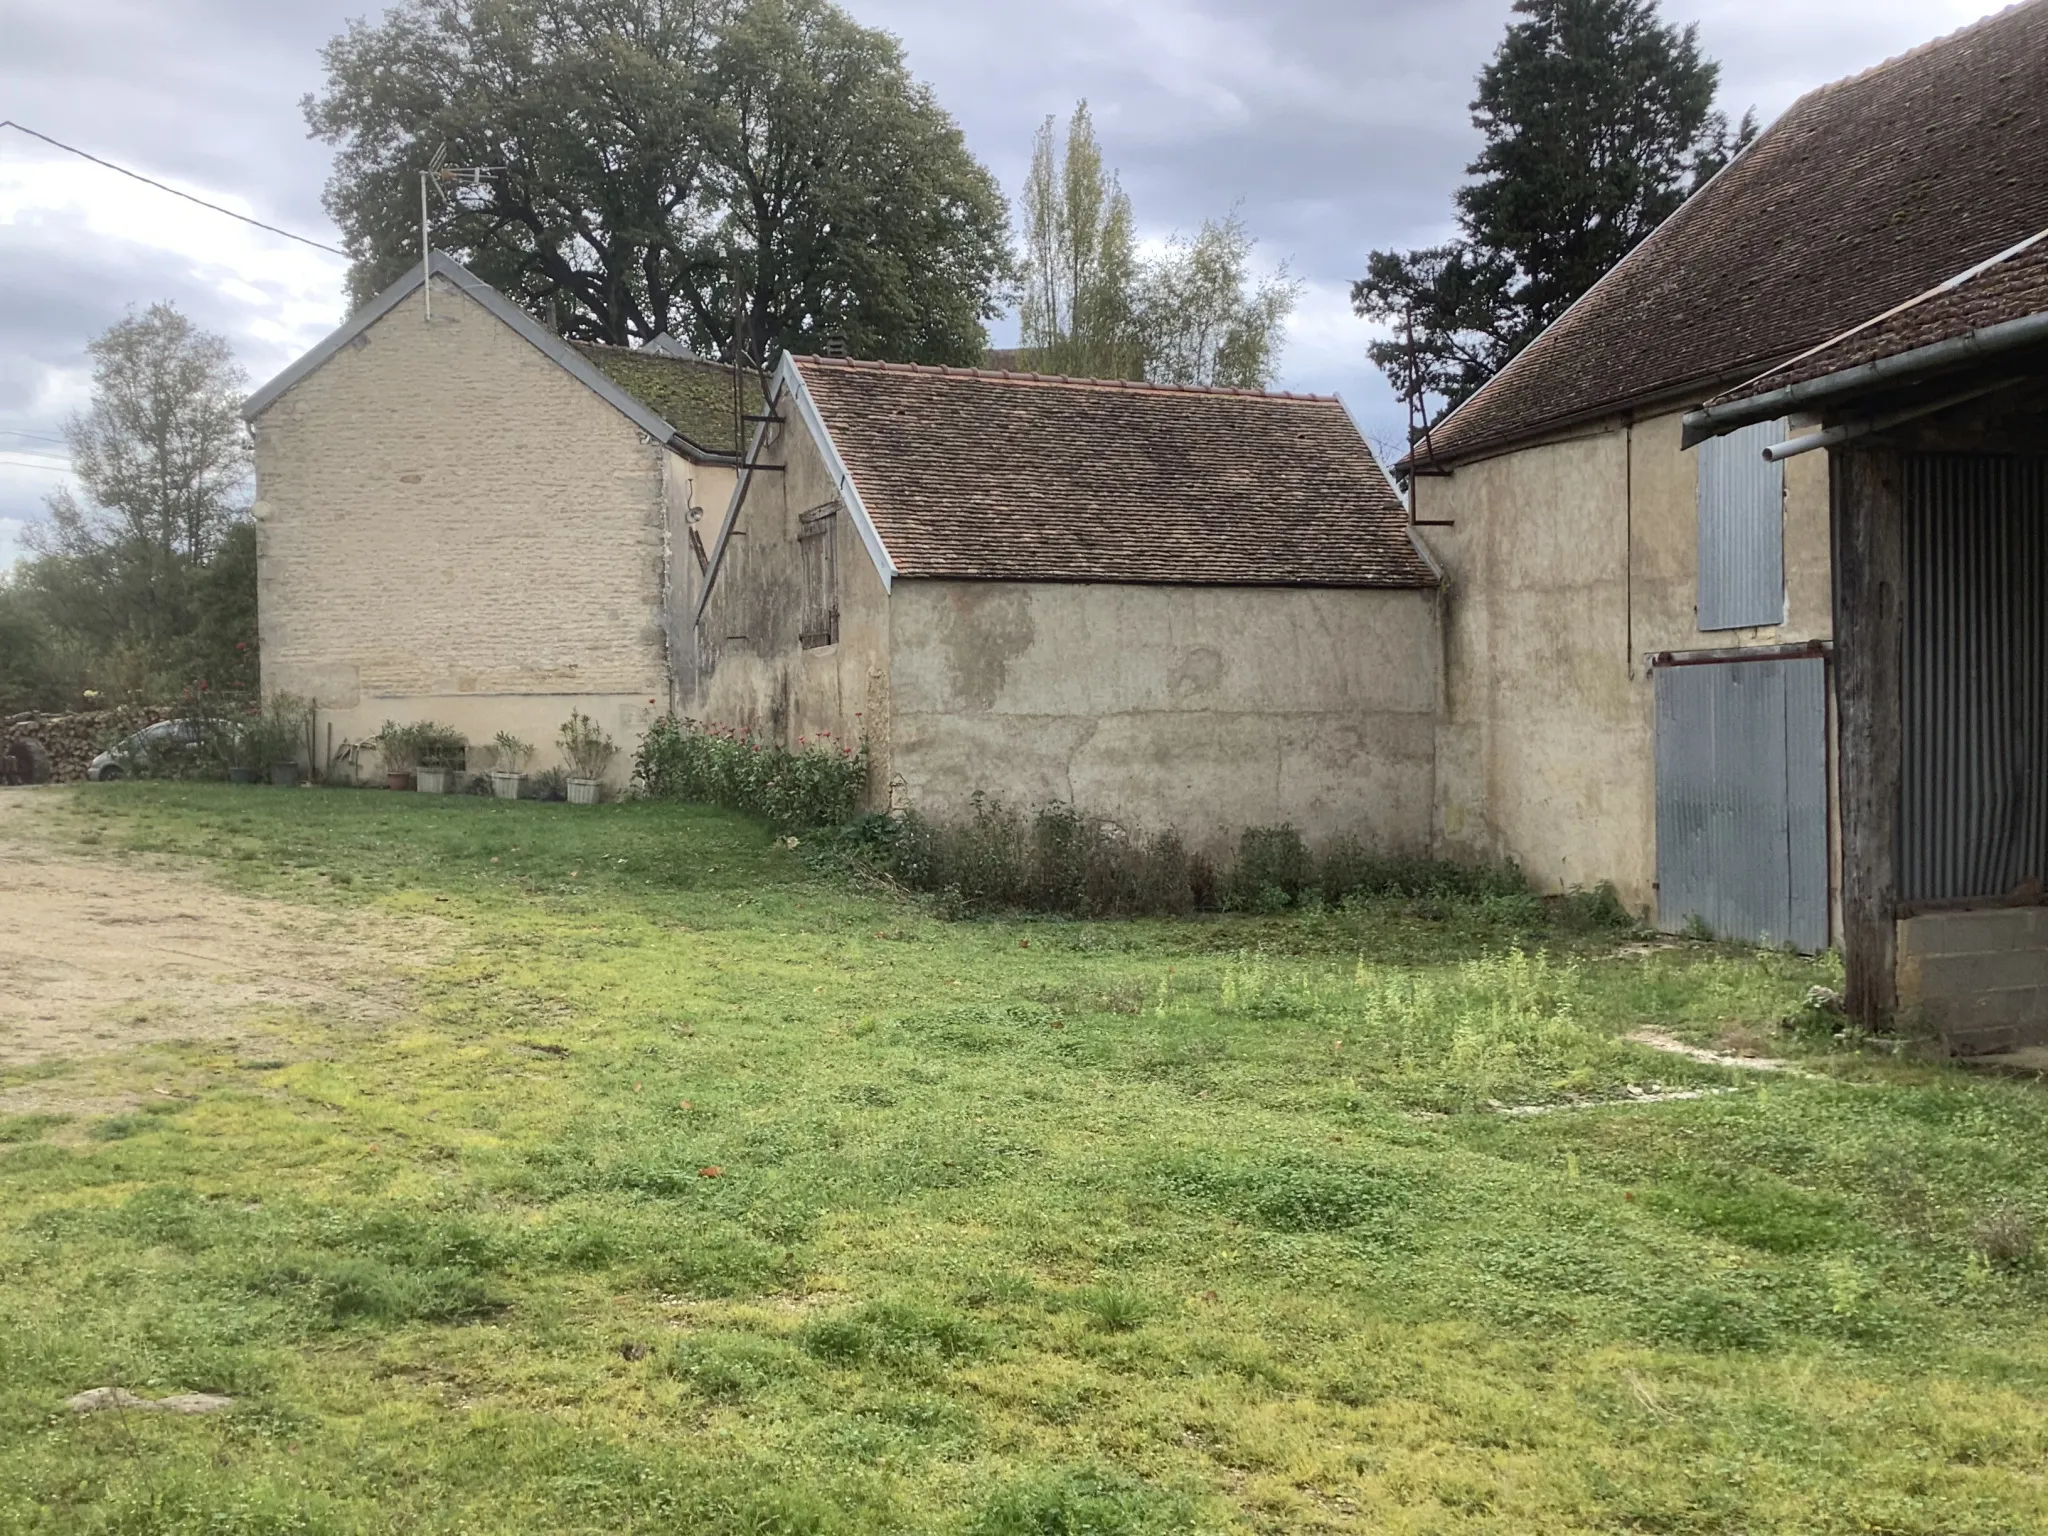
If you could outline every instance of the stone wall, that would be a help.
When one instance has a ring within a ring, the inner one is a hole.
[[[2011,907],[1918,914],[1898,921],[1898,982],[1901,1017],[1931,1027],[1959,1054],[1979,1054],[2048,1043],[2048,907]]]
[[[870,803],[886,806],[890,774],[886,699],[891,600],[849,508],[842,507],[834,522],[840,619],[837,644],[806,647],[801,644],[802,570],[797,531],[804,512],[837,502],[837,487],[820,451],[799,417],[776,428],[759,459],[782,469],[755,475],[728,540],[698,632],[699,671],[684,712],[707,723],[751,729],[788,746],[825,735],[848,744],[866,737],[870,750]],[[783,400],[777,410],[794,416],[790,401]]]
[[[695,471],[480,305],[437,277],[430,323],[415,293],[271,406],[255,423],[263,686],[311,696],[339,740],[362,740],[386,720],[438,719],[481,741],[506,728],[542,747],[537,768],[553,761],[553,734],[573,708],[591,715],[629,751],[647,720],[670,705],[665,569],[673,507],[703,501],[688,482]]]

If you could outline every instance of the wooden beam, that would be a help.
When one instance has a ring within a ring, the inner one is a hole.
[[[1903,595],[1903,457],[1895,448],[1877,445],[1829,452],[1834,580],[1837,708],[1839,725],[1845,1006],[1851,1017],[1868,1026],[1886,1026],[1896,1008],[1897,831],[1902,750],[1901,711]]]

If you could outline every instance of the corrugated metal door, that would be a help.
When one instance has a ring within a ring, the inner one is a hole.
[[[1785,439],[1785,422],[1779,420],[1757,424],[1705,442],[1697,450],[1698,566],[1696,621],[1698,629],[1708,631],[1781,624],[1785,617],[1783,549],[1783,465],[1765,462],[1762,450]]]
[[[1825,664],[1818,657],[1668,666],[1656,672],[1656,852],[1660,926],[1678,932],[1697,917],[1719,937],[1818,951],[1828,942],[1827,816]]]
[[[1908,902],[2003,896],[2030,880],[2048,880],[2048,462],[1991,456],[1931,455],[1908,458],[1905,488],[1905,581],[1899,894]]]

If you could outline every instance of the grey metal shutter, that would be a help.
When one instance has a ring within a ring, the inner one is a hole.
[[[2048,461],[1990,456],[1926,455],[1906,460],[1900,848],[1900,895],[1908,903],[2003,896],[2029,880],[2048,880]]]
[[[1783,546],[1783,466],[1764,461],[1763,449],[1785,440],[1785,423],[1780,420],[1756,424],[1701,444],[1697,451],[1698,562],[1696,624],[1700,630],[1709,631],[1782,624],[1785,617]]]
[[[1817,657],[1667,666],[1656,673],[1656,853],[1659,926],[1678,932],[1696,917],[1719,937],[1817,951],[1828,944],[1828,880],[1825,663]]]

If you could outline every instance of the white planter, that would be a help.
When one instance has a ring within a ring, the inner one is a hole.
[[[502,770],[493,770],[491,776],[494,793],[498,798],[516,800],[520,797],[524,774]]]
[[[417,790],[422,793],[435,794],[445,794],[449,792],[454,774],[453,769],[422,767],[417,770]]]
[[[599,803],[602,781],[597,779],[569,778],[567,782],[567,795],[569,803],[581,805],[594,805]]]

